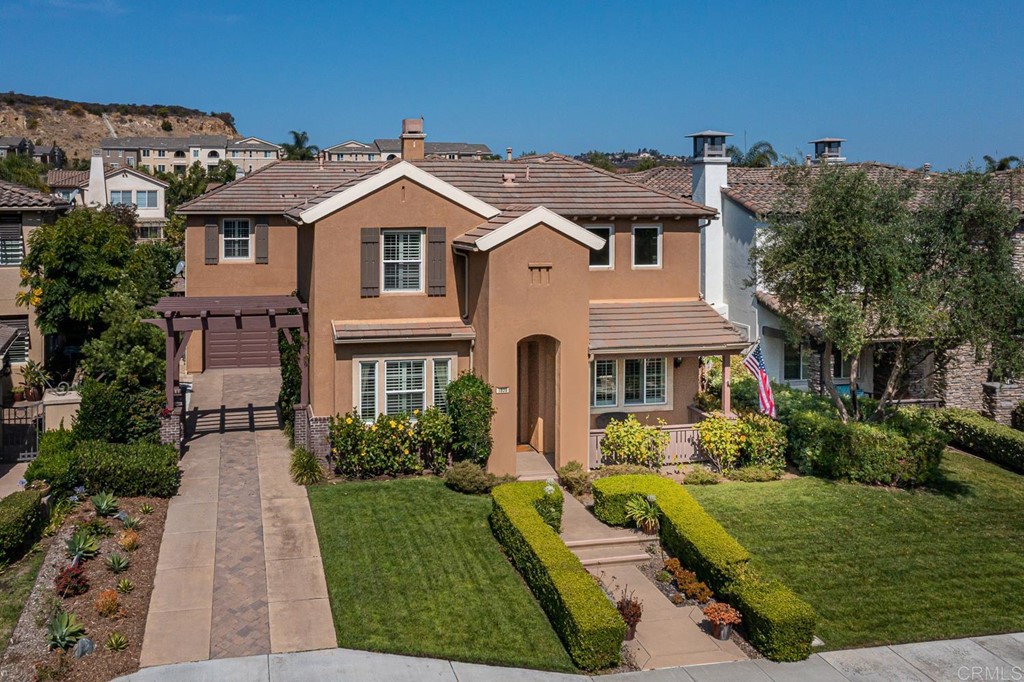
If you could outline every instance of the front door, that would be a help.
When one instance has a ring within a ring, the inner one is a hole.
[[[531,448],[540,453],[553,454],[555,449],[556,421],[556,364],[558,341],[548,336],[534,336],[523,340],[518,344],[517,391],[517,442],[519,446]]]

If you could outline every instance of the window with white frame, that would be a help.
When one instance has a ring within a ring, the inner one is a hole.
[[[425,360],[389,360],[384,363],[385,380],[384,384],[385,402],[385,411],[387,415],[404,414],[411,414],[415,411],[421,411],[425,408],[426,400],[426,389]]]
[[[157,164],[156,168],[158,172],[166,172],[166,165],[164,164]]]
[[[141,190],[136,192],[136,206],[139,208],[157,208],[157,191],[153,190],[145,191]]]
[[[162,226],[157,224],[141,224],[138,228],[138,234],[140,239],[153,240],[157,240],[162,239],[163,235],[162,230]]]
[[[144,157],[149,157],[150,155],[150,150],[148,149],[142,149],[140,154]]]
[[[446,358],[433,360],[433,404],[443,411],[447,411],[446,389],[450,381],[451,371],[451,360]]]
[[[590,250],[590,268],[614,269],[614,226],[586,226],[587,230],[605,240],[604,246],[599,250]]]
[[[124,205],[130,205],[133,203],[132,198],[132,190],[110,190],[110,204],[115,205],[121,204]]]
[[[660,268],[662,263],[662,228],[658,225],[638,225],[633,227],[632,234],[632,262],[634,268]]]
[[[250,255],[250,224],[248,219],[228,219],[223,222],[222,255],[223,259],[248,259]]]
[[[366,421],[373,421],[382,413],[388,415],[407,414],[411,415],[432,405],[447,410],[446,391],[453,370],[454,356],[421,357],[383,357],[375,358],[356,358],[358,372],[354,372],[354,389],[353,396],[357,413]]]
[[[165,158],[166,156],[166,150],[158,150],[156,155],[160,158]]]
[[[377,361],[365,361],[359,363],[359,413],[361,418],[366,421],[371,421],[377,418]]]
[[[666,364],[664,358],[645,358],[641,359],[625,359],[624,364],[624,381],[623,396],[625,405],[636,405],[665,404],[667,400],[667,390]]]
[[[617,361],[612,359],[595,360],[592,365],[591,405],[595,407],[613,407],[617,405]]]
[[[423,242],[424,232],[420,230],[383,230],[381,235],[383,291],[388,292],[415,292],[422,291],[423,269]]]
[[[841,351],[833,349],[833,378],[838,379],[842,379],[849,380],[852,368],[852,356],[843,358]]]
[[[810,373],[809,362],[811,353],[809,348],[803,344],[795,345],[786,343],[784,349],[784,356],[783,379],[789,381],[802,381],[810,378]]]
[[[200,153],[200,149],[194,149],[193,148],[192,153],[193,158],[199,158]]]

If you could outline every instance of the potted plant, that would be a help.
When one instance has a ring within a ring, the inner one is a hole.
[[[636,493],[627,502],[625,508],[627,517],[643,532],[650,535],[657,534],[660,526],[659,511],[654,494],[645,496]]]
[[[12,391],[13,399],[15,403],[22,402],[25,398],[25,391],[24,387],[19,385],[13,388]]]
[[[714,602],[704,607],[703,612],[704,616],[711,622],[713,635],[720,640],[728,640],[732,633],[733,626],[738,625],[741,621],[740,613],[734,608],[729,605],[722,602]]]
[[[41,399],[42,389],[46,384],[47,378],[47,373],[41,364],[32,360],[28,360],[22,368],[22,379],[24,386],[25,398],[30,401],[36,401]]]
[[[633,592],[626,593],[624,589],[622,595],[617,602],[617,608],[627,626],[625,640],[629,641],[634,639],[637,625],[639,624],[642,614],[642,602],[634,596]]]

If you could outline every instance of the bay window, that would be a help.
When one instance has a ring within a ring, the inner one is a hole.
[[[637,358],[615,359],[604,358],[591,362],[591,408],[613,408],[618,406],[637,407],[668,404],[669,380],[666,358]]]

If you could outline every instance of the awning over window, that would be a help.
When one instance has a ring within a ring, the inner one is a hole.
[[[713,354],[742,351],[750,345],[745,333],[739,330],[704,301],[658,300],[650,301],[594,302],[590,304],[590,352],[607,354],[636,353],[696,353]]]
[[[476,335],[473,327],[466,324],[459,318],[423,318],[419,319],[355,320],[334,320],[333,325],[335,343],[342,344],[392,342],[411,340],[467,340],[474,339]]]

